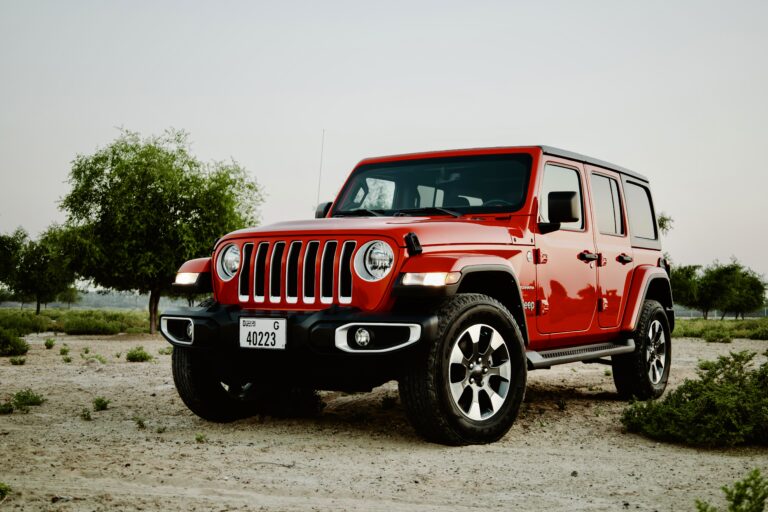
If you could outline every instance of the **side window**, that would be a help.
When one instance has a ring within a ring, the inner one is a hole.
[[[375,209],[391,209],[393,205],[395,189],[395,182],[376,178],[366,178],[366,184],[368,189],[366,194],[362,188],[363,196],[360,198],[360,191],[355,197],[356,208]]]
[[[419,199],[418,208],[429,207],[439,207],[443,206],[444,192],[442,189],[438,189],[434,187],[423,185],[418,185],[417,188]]]
[[[542,222],[548,222],[548,197],[550,192],[572,191],[576,192],[578,201],[580,206],[579,221],[561,224],[561,229],[565,229],[578,230],[584,228],[583,213],[583,204],[581,187],[578,171],[573,169],[551,164],[546,164],[544,170],[544,177],[539,199],[539,216]]]
[[[594,205],[596,224],[601,234],[618,235],[624,235],[624,229],[621,212],[621,202],[617,180],[598,174],[591,174],[591,186]]]
[[[653,240],[657,240],[656,224],[649,192],[647,188],[632,182],[627,181],[625,184],[625,190],[629,223],[632,235],[635,237]]]

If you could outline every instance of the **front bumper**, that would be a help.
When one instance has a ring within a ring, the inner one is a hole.
[[[287,343],[284,352],[293,356],[310,355],[332,355],[357,358],[399,352],[418,345],[423,345],[422,341],[434,339],[437,331],[437,316],[425,314],[372,314],[349,308],[334,308],[313,312],[295,312],[264,310],[246,310],[236,306],[216,305],[210,307],[194,308],[181,308],[164,312],[160,316],[161,332],[167,341],[176,346],[223,351],[268,352],[250,348],[241,348],[239,344],[240,317],[259,318],[284,318],[287,322]],[[369,346],[360,347],[353,341],[355,330],[363,326],[373,335]],[[191,323],[191,330],[186,328]]]
[[[403,369],[428,348],[437,335],[438,321],[436,315],[422,314],[372,314],[349,308],[335,307],[315,312],[296,312],[242,309],[238,306],[216,305],[208,307],[169,310],[160,315],[161,331],[166,340],[176,347],[207,352],[211,361],[223,374],[258,375],[265,379],[283,379],[287,370],[292,376],[317,389],[364,391],[399,377]],[[286,319],[287,333],[285,350],[271,350],[239,347],[240,317]],[[365,327],[373,336],[367,347],[358,347],[354,340],[354,333],[359,326]],[[193,325],[188,336],[186,326]]]

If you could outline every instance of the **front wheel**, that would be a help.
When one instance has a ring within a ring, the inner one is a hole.
[[[524,344],[520,330],[514,318],[502,304],[488,296],[477,294],[459,294],[446,301],[438,311],[439,324],[437,341],[420,358],[411,365],[399,381],[399,389],[406,412],[416,431],[427,440],[452,445],[489,443],[500,439],[509,429],[515,420],[524,395],[527,374]]]
[[[633,335],[636,346],[635,352],[612,357],[613,376],[617,390],[622,398],[635,398],[641,400],[646,400],[660,397],[663,393],[668,381],[671,364],[671,339],[668,320],[663,307],[659,302],[652,300],[646,300],[643,305],[637,325]]]
[[[245,378],[223,374],[218,368],[210,354],[189,348],[174,347],[172,362],[173,377],[178,392],[183,402],[193,413],[206,420],[216,422],[228,422],[255,415],[266,415],[282,417],[296,417],[313,416],[320,412],[325,404],[311,387],[299,384],[275,386],[267,374]]]
[[[220,376],[209,354],[196,350],[176,346],[173,351],[172,358],[172,370],[175,385],[180,396],[185,405],[194,413],[200,417],[209,421],[220,422],[230,422],[247,415],[245,405],[247,395],[252,387],[252,383],[236,383],[232,381],[228,382]]]

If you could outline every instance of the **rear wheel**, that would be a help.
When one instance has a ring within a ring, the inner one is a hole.
[[[477,294],[459,294],[445,302],[438,311],[439,323],[438,339],[421,357],[410,366],[399,382],[399,389],[407,415],[419,434],[430,441],[453,445],[486,443],[496,441],[508,431],[516,418],[524,394],[526,379],[526,365],[523,339],[515,320],[502,304],[488,296]]]
[[[668,321],[665,311],[659,302],[652,300],[646,300],[643,305],[638,323],[633,334],[636,347],[634,352],[612,357],[613,375],[615,384],[620,396],[624,398],[635,398],[642,400],[657,398],[663,394],[668,381],[671,363],[671,340]]]

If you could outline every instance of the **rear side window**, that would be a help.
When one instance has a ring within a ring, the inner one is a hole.
[[[576,192],[577,199],[580,206],[579,219],[578,221],[560,224],[562,229],[578,230],[584,228],[582,194],[579,173],[574,169],[559,166],[546,163],[544,171],[544,177],[539,202],[540,202],[539,215],[543,222],[549,222],[548,217],[548,198],[550,192],[560,192],[571,191]]]
[[[596,222],[600,233],[611,235],[622,235],[625,233],[622,216],[621,200],[619,192],[618,183],[616,180],[602,175],[592,174],[591,179],[592,192],[593,196]]]
[[[641,238],[651,240],[657,240],[656,222],[651,201],[650,194],[647,188],[635,183],[627,181],[625,184],[625,191],[630,229],[633,237]]]

